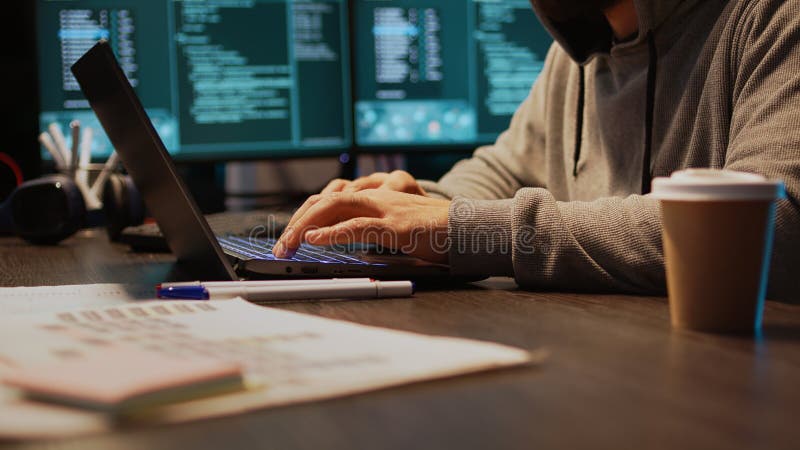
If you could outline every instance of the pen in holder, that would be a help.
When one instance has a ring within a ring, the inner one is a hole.
[[[118,163],[116,152],[104,164],[92,165],[90,161],[93,133],[88,127],[81,134],[80,123],[73,121],[70,125],[71,148],[67,148],[67,141],[58,123],[49,124],[48,131],[39,135],[39,140],[52,156],[59,173],[20,183],[0,205],[0,233],[13,233],[34,244],[55,245],[86,226],[95,226],[103,223],[102,217],[106,210],[100,197],[104,194],[105,185]],[[116,178],[126,178],[115,174]]]
[[[48,126],[48,132],[41,133],[39,140],[51,155],[59,172],[73,182],[82,195],[91,223],[97,224],[104,223],[111,241],[117,240],[125,227],[141,224],[144,219],[144,205],[138,192],[130,178],[117,172],[119,161],[116,151],[112,153],[104,164],[91,164],[91,150],[94,136],[92,128],[86,126],[81,130],[81,123],[75,119],[70,125],[71,147],[67,148],[67,141],[58,123],[53,123]],[[90,219],[97,216],[100,221]]]
[[[58,171],[73,180],[82,192],[86,206],[88,211],[99,210],[103,207],[102,197],[104,186],[112,172],[116,169],[118,162],[117,153],[113,152],[104,164],[91,164],[91,151],[94,135],[92,127],[85,127],[82,131],[80,121],[75,120],[70,123],[71,147],[67,148],[67,141],[58,123],[51,123],[48,127],[48,132],[43,132],[39,137],[39,141],[51,155]]]

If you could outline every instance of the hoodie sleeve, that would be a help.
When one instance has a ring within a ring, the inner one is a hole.
[[[449,234],[451,240],[450,261],[453,274],[472,276],[514,276],[521,286],[550,289],[582,290],[596,292],[617,292],[663,294],[665,289],[660,223],[660,209],[657,201],[647,196],[633,195],[626,198],[610,197],[588,202],[557,202],[550,192],[542,188],[524,188],[517,191],[512,199],[495,201],[478,200],[456,197],[450,207]]]
[[[768,298],[796,300],[800,287],[800,279],[797,275],[797,269],[800,265],[800,167],[800,67],[800,1],[787,1],[771,0],[761,3],[763,7],[753,11],[743,27],[740,38],[744,44],[737,49],[734,58],[738,63],[733,71],[733,111],[725,167],[732,170],[759,173],[769,178],[784,180],[788,199],[778,202]]]

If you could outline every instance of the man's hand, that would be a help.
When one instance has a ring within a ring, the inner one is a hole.
[[[448,258],[447,226],[450,201],[381,188],[361,190],[357,192],[341,192],[323,193],[310,197],[295,214],[272,251],[277,258],[290,258],[303,241],[316,245],[327,245],[361,243],[377,244],[434,262],[446,262]]]
[[[399,170],[388,173],[375,173],[352,181],[341,179],[335,179],[326,186],[321,193],[326,194],[337,192],[356,192],[368,189],[384,189],[418,195],[426,195],[425,191],[421,188],[415,178],[407,172]]]

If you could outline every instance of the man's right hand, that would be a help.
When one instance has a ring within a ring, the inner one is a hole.
[[[326,186],[321,193],[323,195],[338,192],[356,192],[369,189],[383,189],[405,193],[425,196],[426,193],[413,176],[407,172],[401,170],[397,170],[390,173],[375,173],[352,181],[341,179],[335,179]]]

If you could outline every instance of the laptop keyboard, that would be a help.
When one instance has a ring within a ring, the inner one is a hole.
[[[271,237],[279,236],[288,224],[292,216],[291,210],[263,210],[261,211],[239,212],[228,212],[213,214],[205,216],[208,223],[214,234],[219,236],[224,235]],[[156,223],[148,223],[125,228],[119,238],[120,242],[129,245],[135,249],[147,251],[163,251],[168,252],[169,248],[160,229]]]
[[[236,255],[240,255],[250,259],[267,260],[281,260],[272,255],[272,249],[277,240],[273,238],[248,238],[233,236],[218,236],[218,240],[222,248]],[[302,244],[293,257],[287,261],[332,264],[350,264],[367,265],[372,264],[344,252],[339,252],[326,247],[314,246],[306,244]]]

